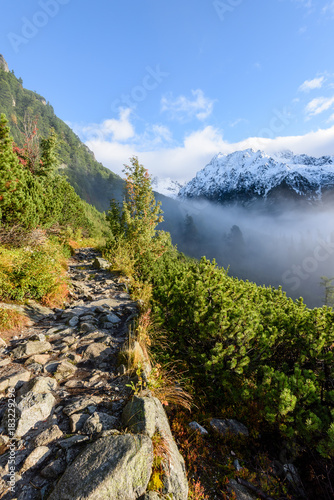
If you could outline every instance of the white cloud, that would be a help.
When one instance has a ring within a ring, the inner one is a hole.
[[[94,153],[97,159],[117,174],[122,175],[123,165],[129,162],[129,158],[136,155],[153,176],[170,177],[176,180],[189,180],[210,161],[213,156],[219,152],[228,153],[248,148],[261,149],[268,153],[289,149],[297,153],[305,153],[315,156],[334,155],[334,125],[328,128],[310,132],[301,136],[275,137],[275,130],[276,125],[276,134],[281,133],[288,118],[285,112],[278,114],[272,124],[272,133],[268,135],[271,129],[263,129],[263,134],[268,137],[250,137],[238,142],[231,143],[225,140],[222,131],[212,126],[206,126],[185,135],[181,143],[176,143],[169,128],[161,124],[147,125],[143,132],[138,133],[131,122],[131,110],[121,110],[119,119],[104,120],[101,124],[96,124],[85,126],[78,126],[75,130]],[[323,102],[311,106],[313,113],[325,105]],[[281,120],[283,126],[277,128],[277,122],[276,118]],[[334,113],[330,119],[334,121]]]
[[[329,123],[334,122],[334,114],[332,114],[327,121]]]
[[[309,117],[317,115],[331,108],[334,104],[334,97],[329,98],[323,97],[319,97],[314,99],[308,103],[305,110]]]
[[[153,176],[168,177],[178,180],[189,180],[210,161],[215,154],[221,152],[226,154],[252,147],[270,153],[288,149],[300,154],[303,153],[315,156],[334,155],[334,126],[327,129],[320,129],[301,136],[294,136],[270,138],[251,137],[239,142],[231,143],[225,140],[221,131],[211,126],[201,129],[186,135],[181,145],[168,144],[161,144],[160,148],[143,147],[139,139],[134,143],[123,144],[115,141],[109,141],[97,139],[87,142],[88,147],[95,152],[96,158],[113,171],[121,175],[123,164],[128,162],[131,156],[136,155]]]
[[[300,86],[298,90],[304,92],[308,92],[311,90],[321,88],[323,84],[324,80],[324,76],[321,76],[323,77],[315,78],[312,80],[307,80]]]
[[[119,111],[119,119],[108,119],[99,124],[79,125],[81,124],[70,124],[71,128],[81,137],[83,141],[88,141],[96,139],[105,140],[112,139],[116,141],[126,141],[135,136],[135,132],[130,120],[130,116],[132,111],[130,108],[124,109],[124,108]]]
[[[161,112],[167,112],[171,119],[176,119],[182,121],[187,121],[196,118],[201,121],[209,117],[213,110],[214,101],[206,97],[201,89],[199,89],[190,91],[195,99],[192,100],[182,95],[174,99],[171,94],[168,96],[164,96],[161,100]]]

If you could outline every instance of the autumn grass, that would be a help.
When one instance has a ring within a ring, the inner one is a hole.
[[[8,246],[0,246],[0,300],[5,302],[12,301],[21,303],[29,299],[35,300],[49,307],[60,307],[66,299],[68,294],[68,281],[66,275],[68,255],[63,246],[54,241],[47,240],[43,243],[33,247],[25,246],[17,248]]]
[[[18,329],[24,326],[27,322],[27,317],[19,312],[15,310],[8,308],[0,307],[0,332],[2,333],[8,331],[6,330]]]

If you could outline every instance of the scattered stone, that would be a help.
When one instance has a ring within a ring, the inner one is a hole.
[[[29,365],[28,364],[28,369],[32,372],[36,373],[36,374],[44,372],[43,371],[43,365],[38,363],[33,363]]]
[[[80,327],[80,331],[81,333],[90,332],[94,330],[96,326],[90,323],[82,323]]]
[[[243,486],[238,483],[235,479],[229,479],[229,482],[227,488],[229,492],[229,493],[233,494],[234,492],[236,500],[254,500],[257,498],[250,494],[249,490]]]
[[[73,327],[77,326],[79,322],[79,318],[77,316],[73,316],[68,322],[69,326]]]
[[[42,476],[48,479],[55,479],[66,470],[66,463],[64,459],[60,458],[59,458],[49,463],[43,470],[42,468],[41,474]]]
[[[98,269],[105,270],[109,270],[111,264],[105,259],[98,257],[96,257],[93,263],[93,266]]]
[[[37,341],[44,342],[46,340],[46,336],[44,334],[40,333],[37,333],[33,334],[30,338],[29,336],[29,341]]]
[[[37,465],[39,465],[50,455],[51,451],[47,446],[40,446],[36,448],[35,448],[26,459],[24,462],[20,471],[20,473],[22,473],[31,468]]]
[[[112,353],[112,350],[104,344],[102,343],[91,343],[85,351],[83,355],[83,359],[88,359],[97,360],[97,359],[100,361],[108,359]]]
[[[90,435],[115,428],[115,426],[118,420],[117,418],[106,413],[98,412],[94,412],[86,421],[83,427],[83,433]]]
[[[75,435],[60,441],[57,443],[61,448],[66,450],[75,445],[80,444],[84,442],[89,440],[90,439],[86,436],[79,435]]]
[[[102,325],[103,330],[112,330],[114,328],[114,324],[109,322],[104,322]]]
[[[137,309],[127,293],[119,293],[126,288],[115,279],[106,279],[106,273],[93,271],[87,260],[96,254],[94,250],[85,249],[79,253],[84,260],[79,273],[76,265],[69,268],[69,274],[76,282],[65,309],[44,310],[36,308],[36,319],[42,320],[38,326],[34,326],[4,348],[0,348],[0,382],[3,369],[14,365],[15,369],[26,373],[27,378],[18,382],[15,401],[16,421],[16,467],[24,472],[23,477],[17,477],[15,494],[18,500],[64,499],[81,498],[88,500],[110,498],[117,500],[134,499],[156,500],[167,497],[184,500],[184,489],[176,477],[183,479],[182,463],[173,448],[173,438],[164,427],[169,424],[162,408],[163,416],[153,399],[142,404],[143,414],[129,417],[133,427],[140,435],[125,435],[117,429],[126,400],[119,398],[129,393],[125,386],[127,378],[121,378],[112,383],[113,377],[126,374],[126,366],[120,366],[117,374],[115,368],[117,354],[127,335],[127,320],[131,319]],[[164,488],[160,494],[146,491],[152,468],[152,431],[161,433],[171,450],[171,459],[166,458],[164,465]],[[8,471],[3,466],[1,454],[6,453],[12,436],[4,435],[8,430],[8,412],[2,404],[0,411],[3,426],[0,430],[0,474],[6,478]],[[20,359],[19,363],[10,363],[9,354]],[[29,469],[40,467],[30,475]],[[63,383],[61,388],[57,386],[57,380]],[[0,479],[0,497],[2,493],[2,483]],[[6,375],[5,388],[9,383]],[[56,486],[55,481],[63,474]],[[90,395],[98,393],[104,397]],[[44,376],[35,374],[42,371]]]
[[[90,314],[87,314],[85,315],[81,317],[80,316],[80,321],[83,322],[88,322],[92,321],[92,320],[97,322],[96,317],[94,315]]]
[[[58,326],[50,328],[46,333],[46,334],[48,337],[52,336],[57,333],[62,331],[62,330],[66,328],[66,325],[63,325],[59,324]]]
[[[10,440],[9,436],[4,435],[0,435],[0,447],[5,447],[9,444]]]
[[[233,419],[227,419],[223,420],[219,419],[212,419],[210,422],[211,427],[219,433],[223,435],[227,434],[229,432],[236,435],[241,435],[248,436],[249,432],[246,426],[239,422]]]
[[[12,351],[14,358],[19,358],[36,354],[41,354],[48,351],[52,350],[52,345],[47,341],[29,341],[19,346]]]
[[[241,467],[239,462],[238,459],[235,459],[233,462],[233,464],[236,470],[238,471],[242,470],[242,467]]]
[[[44,370],[46,373],[50,373],[52,374],[56,372],[57,368],[60,363],[59,361],[51,361],[44,366]]]
[[[194,421],[190,423],[189,422],[189,427],[194,430],[198,432],[203,435],[207,435],[208,433],[208,431],[202,426],[195,421]]]
[[[61,381],[65,380],[67,378],[72,375],[76,370],[76,366],[71,363],[70,362],[65,360],[58,364],[57,369],[54,375],[56,379],[56,380]]]
[[[138,500],[159,500],[165,498],[161,496],[156,492],[152,491],[147,491],[144,496],[140,497],[140,499]]]
[[[69,353],[67,356],[69,360],[75,363],[81,362],[82,358],[79,354],[73,353]]]
[[[58,425],[55,424],[50,427],[35,437],[32,442],[34,446],[38,447],[47,445],[63,437],[63,433],[58,426]]]
[[[62,315],[61,316],[64,320],[68,321],[79,316],[77,313],[77,311],[75,309],[71,310],[72,309],[63,311]]]
[[[31,391],[22,397],[20,401],[16,406],[15,410],[16,426],[14,437],[18,438],[23,436],[38,423],[45,420],[50,416],[53,407],[55,403],[55,399],[51,393],[43,394],[35,394]],[[2,421],[2,425],[8,433],[8,410],[7,408]]]
[[[105,318],[106,321],[112,324],[116,324],[120,322],[121,320],[117,315],[113,314],[108,314]]]
[[[82,396],[75,400],[75,401],[68,405],[63,408],[63,413],[69,416],[82,410],[86,409],[88,406],[93,405],[99,404],[102,400],[103,399],[97,396]]]
[[[35,394],[41,394],[50,392],[55,391],[58,385],[56,380],[49,377],[45,377],[39,376],[32,379],[28,382],[24,384],[18,392],[17,395],[18,400],[30,391],[31,391]]]
[[[289,481],[301,497],[306,498],[306,496],[300,476],[296,467],[291,463],[288,463],[283,465],[283,467],[285,474],[286,479]]]
[[[43,365],[47,363],[49,361],[50,357],[50,355],[46,354],[37,354],[39,355],[34,355],[30,357],[25,361],[25,365],[31,367],[28,365],[35,364],[39,364]]]
[[[114,500],[135,499],[144,494],[150,478],[153,461],[153,449],[152,442],[147,436],[117,435],[100,439],[87,446],[67,469],[50,495],[49,500],[71,500],[75,498],[85,498],[85,500],[100,500],[110,498]]]
[[[166,413],[160,401],[156,398],[152,398],[155,404],[156,430],[163,438],[164,444],[167,448],[167,459],[162,461],[162,467],[165,473],[163,477],[163,492],[165,496],[178,500],[187,500],[188,496],[188,483],[184,460],[179,451],[171,431]]]
[[[82,430],[88,418],[90,418],[88,414],[80,413],[82,414],[74,414],[70,416],[70,420],[71,432],[73,433],[78,432]]]
[[[63,342],[68,345],[71,345],[75,343],[76,341],[76,337],[71,335],[72,336],[67,336],[63,338]]]
[[[0,368],[0,391],[6,391],[9,387],[13,387],[17,388],[21,386],[31,378],[31,372],[25,369],[20,365],[12,363],[14,364],[6,364]]]

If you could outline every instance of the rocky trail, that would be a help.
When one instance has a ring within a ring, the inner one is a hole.
[[[131,298],[117,276],[109,273],[107,264],[94,249],[79,249],[69,263],[68,273],[73,286],[71,301],[65,309],[40,309],[31,313],[34,320],[22,333],[19,338],[13,338],[0,348],[0,498],[4,500],[15,499],[21,500],[114,499],[161,498],[155,493],[146,491],[152,473],[153,455],[152,436],[158,431],[169,444],[170,452],[164,482],[164,492],[176,499],[187,499],[187,485],[183,460],[171,435],[167,418],[159,401],[152,397],[130,398],[129,378],[124,365],[118,365],[118,354],[128,339],[129,326],[138,313],[137,305]]]

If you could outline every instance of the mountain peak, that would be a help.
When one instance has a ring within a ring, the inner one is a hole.
[[[6,72],[9,72],[9,68],[7,63],[2,54],[0,54],[0,69],[2,69]]]
[[[205,168],[198,172],[192,180],[180,190],[179,197],[201,197],[222,203],[255,201],[257,199],[270,199],[278,191],[283,198],[285,194],[311,202],[321,200],[321,192],[334,189],[334,156],[324,156],[320,158],[316,158],[306,155],[295,155],[290,151],[283,151],[271,156],[260,150],[256,151],[252,148],[240,151],[236,151],[230,154],[217,154]]]

